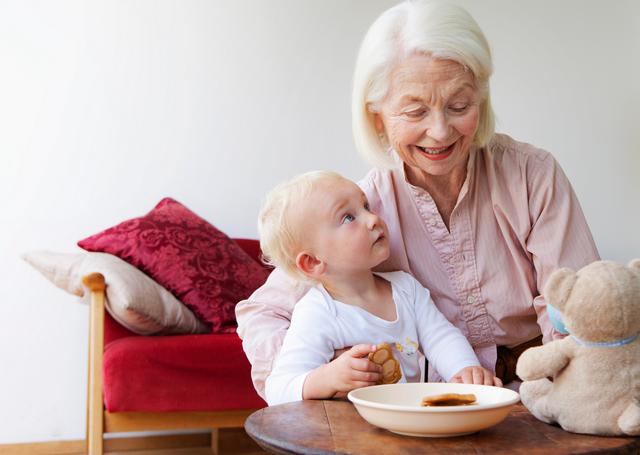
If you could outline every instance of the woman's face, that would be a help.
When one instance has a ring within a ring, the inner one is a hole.
[[[412,175],[446,176],[457,170],[466,173],[466,164],[473,139],[478,126],[480,101],[472,73],[457,62],[436,59],[427,55],[413,55],[399,63],[391,73],[390,88],[380,106],[379,113],[375,115],[376,128],[386,134],[390,144],[399,155]]]

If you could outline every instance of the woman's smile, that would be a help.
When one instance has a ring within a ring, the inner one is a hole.
[[[425,147],[416,145],[415,147],[420,154],[433,161],[437,161],[446,159],[454,152],[457,141],[448,146],[442,147]]]

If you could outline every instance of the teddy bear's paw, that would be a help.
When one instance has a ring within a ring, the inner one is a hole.
[[[566,361],[564,356],[558,355],[561,351],[557,349],[558,347],[555,341],[543,346],[532,347],[523,352],[519,358],[516,367],[516,375],[524,381],[533,381],[552,376],[559,370],[563,368]]]
[[[640,435],[640,408],[636,402],[632,402],[626,409],[623,413],[618,420],[618,425],[622,432],[630,436],[636,436]]]

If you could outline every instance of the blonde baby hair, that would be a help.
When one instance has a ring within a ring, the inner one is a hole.
[[[266,196],[258,217],[258,230],[264,263],[278,267],[297,280],[309,283],[310,278],[298,269],[296,262],[296,257],[302,248],[305,233],[295,223],[292,216],[292,211],[300,202],[304,201],[319,183],[344,179],[340,174],[330,171],[310,171],[279,184],[270,191]]]

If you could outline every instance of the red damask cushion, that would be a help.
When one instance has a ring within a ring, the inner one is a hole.
[[[166,197],[144,216],[125,221],[113,227],[78,242],[79,246],[85,250],[109,253],[118,257],[143,271],[173,294],[196,314],[203,321],[210,324],[213,333],[226,333],[235,332],[236,327],[234,307],[237,302],[246,298],[267,279],[268,272],[241,249],[239,245],[222,232],[178,202]]]

